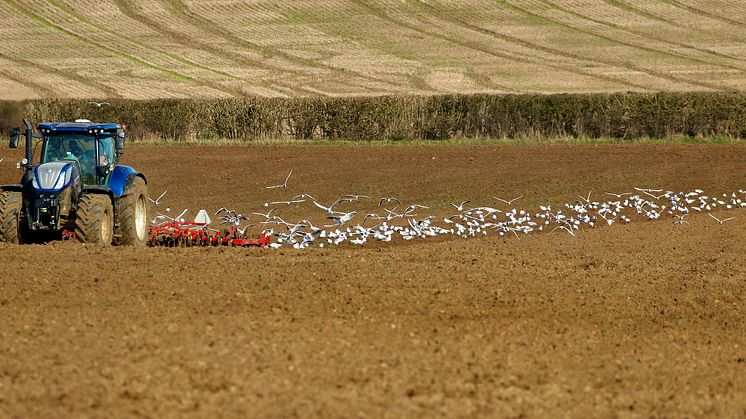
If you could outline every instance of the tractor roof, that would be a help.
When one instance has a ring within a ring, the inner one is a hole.
[[[88,133],[93,130],[114,131],[123,127],[121,125],[112,123],[93,123],[89,121],[82,122],[81,120],[77,122],[43,122],[38,125],[38,129],[44,132],[81,132]]]

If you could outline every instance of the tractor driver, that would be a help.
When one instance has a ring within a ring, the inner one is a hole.
[[[82,150],[75,140],[70,140],[68,143],[68,149],[71,154],[77,159],[80,160],[83,156],[83,152]]]
[[[84,151],[80,146],[76,140],[70,140],[68,143],[68,150],[81,164],[94,163],[95,157],[95,152],[91,151]]]

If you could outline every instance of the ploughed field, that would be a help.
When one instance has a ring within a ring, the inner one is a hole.
[[[693,214],[673,230],[671,218],[581,229],[573,237],[559,230],[520,237],[397,241],[357,247],[348,244],[321,249],[151,248],[104,248],[67,242],[25,246],[0,245],[0,416],[131,415],[160,416],[193,413],[209,416],[448,416],[595,415],[743,416],[746,412],[746,309],[746,211],[714,211],[719,218],[736,217],[721,226],[706,214]],[[558,207],[583,195],[630,191],[634,186],[683,191],[699,188],[712,195],[746,188],[746,147],[739,145],[678,145],[416,146],[131,147],[123,160],[147,173],[152,197],[169,190],[157,210],[207,209],[211,214],[224,205],[245,214],[264,209],[263,203],[307,192],[326,204],[347,193],[394,197],[430,207],[429,213],[454,213],[450,203],[471,199],[471,205],[499,205],[492,197],[524,197],[512,205],[529,211],[544,203]],[[308,202],[275,210],[285,219],[323,218],[323,212]],[[3,150],[0,182],[11,182],[21,176],[12,163],[21,156]],[[267,190],[265,186],[280,183],[292,168],[288,189]]]

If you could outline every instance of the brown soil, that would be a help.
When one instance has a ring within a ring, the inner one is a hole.
[[[505,239],[491,238],[305,250],[231,249],[151,249],[105,248],[69,243],[23,246],[0,245],[0,417],[121,416],[369,416],[373,417],[452,416],[742,416],[746,414],[746,301],[746,213],[733,209],[734,220],[721,226],[705,216],[692,216],[689,224],[672,231],[670,220],[582,230],[576,237],[557,233]],[[214,209],[224,205],[246,211],[260,209],[264,201],[306,192],[327,200],[349,191],[377,196],[394,195],[446,212],[448,202],[465,199],[490,204],[490,195],[524,196],[520,207],[571,201],[579,194],[625,191],[639,185],[683,191],[699,187],[710,193],[731,192],[746,187],[746,148],[739,146],[636,146],[322,147],[137,147],[129,150],[125,160],[148,174],[152,196],[169,189],[164,206]],[[19,177],[9,162],[18,157],[4,151],[0,183]],[[319,215],[312,206],[277,210],[290,218]],[[279,182],[293,168],[289,190],[267,191],[263,186]]]

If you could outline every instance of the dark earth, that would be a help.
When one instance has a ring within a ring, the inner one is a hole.
[[[240,416],[245,417],[473,417],[570,416],[577,417],[746,416],[746,211],[715,211],[715,215],[737,217],[721,226],[705,215],[693,215],[674,230],[670,219],[584,229],[572,236],[559,232],[516,237],[401,242],[309,250],[240,248],[117,248],[58,242],[42,245],[0,245],[0,417]],[[224,205],[246,213],[264,208],[262,203],[307,192],[326,202],[346,193],[397,197],[432,207],[434,213],[448,213],[451,202],[496,205],[491,196],[524,197],[514,205],[527,209],[575,201],[581,195],[630,191],[634,186],[687,191],[698,187],[712,195],[746,189],[746,147],[739,145],[636,145],[468,146],[207,146],[179,147],[139,146],[128,149],[124,161],[147,174],[151,197],[169,190],[157,210],[206,209],[211,213]],[[13,163],[21,157],[3,148],[0,182],[14,182],[21,176]],[[276,210],[292,220],[320,215],[318,208],[306,204]],[[288,189],[268,190],[263,186],[280,183],[292,168]]]

